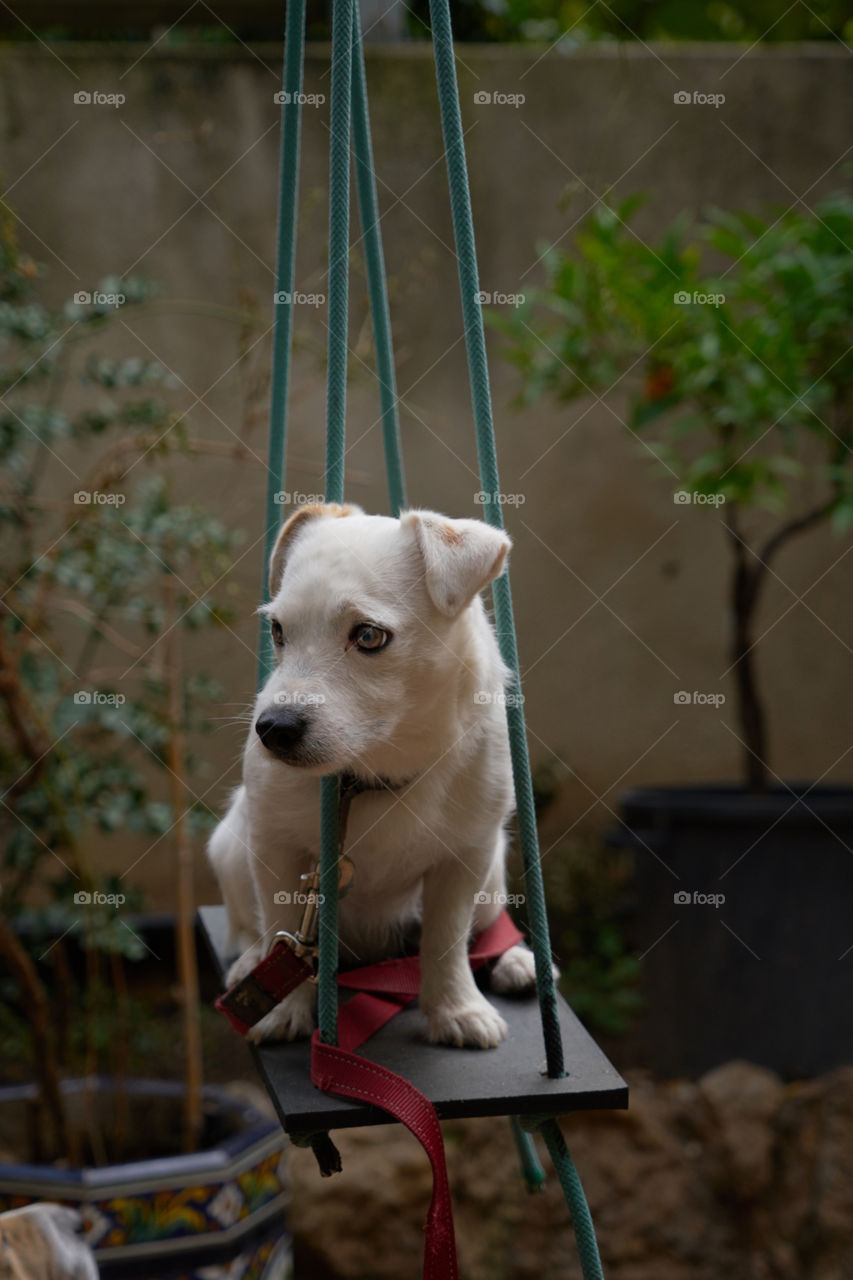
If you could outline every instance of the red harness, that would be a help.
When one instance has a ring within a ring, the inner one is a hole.
[[[437,1114],[430,1100],[405,1079],[355,1052],[389,1020],[418,998],[420,983],[420,961],[418,955],[386,961],[338,975],[338,986],[356,992],[339,1010],[337,1046],[321,1042],[318,1029],[313,1032],[311,1051],[311,1081],[319,1089],[379,1107],[407,1127],[424,1147],[433,1169],[433,1192],[425,1226],[423,1280],[459,1280],[451,1201],[441,1129]],[[313,970],[283,942],[276,945],[248,977],[218,999],[216,1005],[243,1036],[254,1023],[310,975]],[[497,920],[475,939],[468,959],[475,971],[521,941],[523,937],[504,910]],[[251,1024],[239,1016],[241,1012],[251,1017]]]

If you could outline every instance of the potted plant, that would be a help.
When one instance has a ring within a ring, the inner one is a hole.
[[[194,439],[172,404],[173,379],[158,362],[138,355],[105,357],[94,348],[119,309],[128,327],[152,291],[142,281],[113,279],[59,311],[43,305],[36,290],[40,270],[17,246],[8,216],[0,225],[0,448],[4,476],[0,512],[4,591],[0,608],[0,758],[3,767],[0,1025],[4,1046],[0,1109],[0,1210],[43,1198],[79,1207],[104,1277],[133,1274],[150,1280],[220,1274],[285,1276],[289,1273],[280,1126],[225,1090],[203,1087],[192,877],[192,834],[209,826],[214,816],[188,781],[192,765],[185,734],[218,687],[202,674],[182,670],[181,649],[186,632],[227,624],[231,608],[224,580],[241,537],[207,511],[170,498],[167,462],[173,452],[243,457],[249,450]],[[140,836],[152,857],[166,858],[175,883],[177,979],[178,1004],[155,1056],[149,1010],[134,991],[128,972],[146,947],[128,912],[137,902],[127,844]],[[132,1079],[133,1060],[173,1060],[178,1042],[179,1079]],[[121,859],[118,873],[98,871],[90,854],[95,841]]]
[[[627,377],[630,429],[670,476],[676,502],[701,506],[729,560],[727,666],[734,687],[734,726],[740,744],[741,776],[732,785],[638,788],[623,796],[621,833],[637,849],[637,891],[646,939],[666,935],[646,959],[649,1057],[657,1069],[700,1071],[732,1056],[750,1057],[792,1076],[847,1062],[853,1049],[853,1025],[826,1012],[847,1006],[853,994],[853,968],[839,959],[853,941],[847,905],[853,886],[853,789],[784,779],[775,770],[769,748],[765,692],[759,675],[762,592],[789,545],[824,524],[846,533],[853,520],[853,200],[838,193],[815,204],[764,216],[715,210],[694,228],[680,218],[650,245],[630,225],[641,201],[636,196],[615,210],[602,205],[581,225],[572,248],[545,251],[546,282],[510,320],[493,318],[509,339],[506,356],[521,370],[526,403],[547,395],[565,401],[604,393]],[[675,704],[691,695],[673,690]]]

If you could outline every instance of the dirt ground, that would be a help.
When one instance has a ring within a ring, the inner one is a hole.
[[[807,1083],[784,1085],[771,1071],[733,1061],[694,1082],[658,1082],[630,1072],[631,1110],[572,1117],[563,1126],[596,1223],[607,1280],[848,1280],[853,1274],[853,1067]],[[404,1129],[392,1126],[334,1134],[343,1158],[343,1174],[321,1180],[311,1152],[291,1147],[292,1205],[290,1219],[296,1242],[297,1275],[354,1280],[391,1280],[420,1275],[423,1221],[430,1194],[430,1169],[421,1148]],[[571,1280],[581,1275],[568,1215],[556,1177],[550,1175],[544,1194],[530,1195],[524,1190],[508,1123],[487,1118],[444,1125],[461,1273],[468,1280],[539,1280],[557,1276]]]

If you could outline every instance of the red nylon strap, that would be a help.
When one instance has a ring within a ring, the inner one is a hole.
[[[408,1081],[385,1068],[358,1056],[355,1051],[390,1019],[415,999],[421,982],[418,956],[384,962],[338,976],[339,986],[357,989],[357,993],[340,1008],[338,1023],[338,1046],[325,1045],[316,1030],[312,1035],[311,1080],[319,1089],[376,1105],[402,1123],[414,1134],[426,1151],[433,1170],[433,1191],[426,1222],[423,1272],[424,1280],[459,1280],[451,1200],[441,1129],[433,1104]],[[505,911],[495,922],[476,939],[469,956],[472,968],[477,969],[523,939]]]
[[[226,1015],[234,1029],[243,1036],[287,995],[313,975],[313,968],[294,953],[286,943],[280,942],[273,947],[265,958],[245,977],[215,1000],[215,1008]]]
[[[423,1280],[459,1280],[450,1192],[440,1125],[433,1104],[409,1082],[384,1068],[342,1049],[324,1044],[319,1040],[319,1031],[315,1030],[312,1037],[312,1055],[311,1076],[313,1083],[323,1090],[376,1105],[406,1126],[424,1147],[433,1169],[433,1190],[425,1227]],[[392,1016],[400,1009],[392,1005]],[[342,1019],[349,1005],[341,1010]]]
[[[324,1044],[316,1030],[312,1036],[311,1081],[321,1090],[376,1105],[407,1127],[423,1145],[433,1169],[433,1190],[425,1227],[423,1280],[459,1280],[451,1200],[440,1124],[432,1103],[406,1079],[356,1054],[361,1045],[418,996],[420,981],[420,957],[413,956],[364,967],[338,976],[338,986],[356,992],[339,1010],[337,1047]],[[242,1036],[282,999],[310,976],[313,970],[284,943],[278,943],[250,974],[217,999],[216,1006]],[[468,958],[474,971],[523,939],[505,911],[475,939]]]

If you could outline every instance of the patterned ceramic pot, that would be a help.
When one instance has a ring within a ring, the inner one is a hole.
[[[292,1273],[290,1242],[285,1223],[286,1175],[283,1156],[284,1136],[278,1124],[223,1089],[209,1086],[204,1092],[205,1127],[215,1136],[203,1151],[152,1159],[131,1159],[127,1163],[67,1170],[48,1165],[0,1164],[0,1211],[44,1199],[79,1208],[104,1280],[290,1280]],[[115,1119],[117,1106],[126,1106],[132,1142],[144,1125],[146,1142],[165,1126],[179,1125],[181,1084],[140,1080],[128,1081],[121,1096],[110,1079],[66,1081],[63,1088],[70,1112],[94,1113],[106,1132]],[[9,1131],[2,1117],[24,1119],[35,1096],[34,1085],[0,1088],[0,1131]]]

